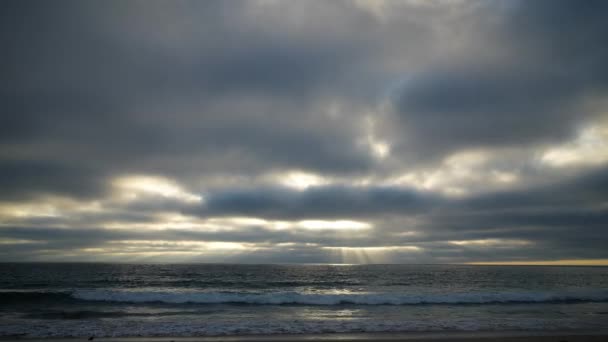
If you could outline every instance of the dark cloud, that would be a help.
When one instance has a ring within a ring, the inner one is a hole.
[[[63,163],[55,161],[37,160],[0,160],[0,188],[2,188],[2,197],[8,199],[24,199],[31,198],[37,195],[52,194],[82,197],[100,196],[105,193],[104,175],[97,170],[75,163]]]
[[[479,70],[460,70],[436,71],[419,75],[409,79],[396,103],[399,113],[403,118],[406,132],[414,135],[413,141],[415,148],[422,147],[417,144],[428,141],[431,146],[423,151],[427,153],[443,153],[458,148],[470,148],[507,145],[526,145],[547,140],[560,141],[575,133],[577,126],[583,118],[571,101],[577,101],[582,90],[571,83],[571,79],[549,75],[532,75],[526,70],[516,71],[512,70],[504,71],[490,68]]]
[[[182,206],[185,213],[211,217],[218,216],[245,216],[294,219],[311,218],[369,217],[373,218],[384,215],[423,215],[434,210],[461,212],[465,214],[471,212],[486,212],[495,215],[512,210],[520,210],[530,212],[550,210],[549,215],[556,217],[555,221],[569,222],[565,211],[582,208],[593,209],[608,197],[608,173],[605,168],[598,168],[576,176],[547,183],[497,191],[485,192],[460,198],[453,198],[404,187],[351,186],[320,186],[299,190],[291,188],[279,187],[244,189],[223,189],[205,194],[205,202],[199,205]],[[522,220],[519,224],[523,224],[527,220],[534,222],[531,217]],[[505,221],[499,218],[498,224]]]
[[[339,172],[368,169],[374,161],[356,145],[356,114],[351,124],[328,119],[313,94],[322,95],[327,88],[335,87],[347,67],[359,59],[366,47],[352,40],[340,39],[330,34],[319,36],[288,35],[275,28],[271,31],[259,24],[246,3],[228,5],[221,2],[196,3],[179,2],[170,7],[158,2],[149,4],[112,2],[101,4],[90,2],[63,2],[59,4],[25,2],[5,5],[1,43],[10,53],[2,64],[3,81],[0,86],[0,99],[3,110],[0,140],[25,158],[35,157],[53,159],[55,163],[82,164],[98,169],[103,173],[154,172],[186,177],[204,173],[216,173],[231,170],[261,172],[266,168],[287,167]]]
[[[117,248],[118,241],[205,241],[249,243],[261,246],[258,250],[198,261],[256,261],[332,262],[332,247],[419,246],[421,251],[391,251],[394,260],[409,262],[461,262],[483,260],[606,258],[606,169],[599,156],[595,166],[551,167],[542,163],[543,150],[573,140],[586,124],[601,130],[607,119],[604,107],[608,81],[608,33],[606,1],[494,1],[434,4],[387,3],[384,9],[348,1],[273,2],[179,1],[170,2],[25,1],[2,2],[0,13],[0,173],[0,239],[18,242],[2,244],[1,259],[59,259],[68,252],[81,257],[85,248]],[[369,223],[371,228],[351,231],[291,229],[272,229],[261,223],[237,226],[219,222],[220,228],[140,229],[146,225],[159,227],[170,214],[189,222],[240,216],[272,220],[355,220]],[[112,184],[118,176],[151,175],[174,181],[189,193],[202,193],[203,202],[190,202],[156,191],[133,194]],[[294,170],[308,172],[330,183],[299,190],[278,186]],[[487,152],[490,157],[480,167],[449,163],[452,155],[473,150]],[[461,196],[446,196],[450,189],[427,186],[425,179],[447,184],[451,174],[465,190]],[[385,185],[403,175],[420,174],[416,189]],[[484,184],[497,171],[515,175],[510,184]],[[64,202],[56,216],[34,212],[41,206],[53,206],[60,196]],[[139,245],[152,251],[185,251],[183,245]],[[453,244],[457,241],[494,239],[493,244]],[[373,152],[380,142],[388,143],[386,156]],[[598,155],[607,147],[594,140]],[[16,208],[33,204],[23,216]]]
[[[265,188],[241,191],[225,191],[209,194],[202,208],[194,211],[187,211],[203,216],[250,216],[276,218],[301,219],[308,218],[337,218],[360,217],[393,213],[412,214],[424,212],[441,200],[438,196],[426,195],[414,190],[384,187],[326,187],[312,187],[303,191],[285,188]]]
[[[527,146],[535,144],[561,141],[575,134],[581,125],[602,114],[602,109],[588,105],[590,99],[604,96],[608,82],[608,69],[604,62],[608,56],[608,50],[602,42],[608,37],[608,28],[602,14],[606,12],[606,4],[600,1],[580,2],[566,0],[560,1],[517,2],[506,6],[482,6],[481,14],[497,18],[493,22],[479,21],[474,25],[481,32],[471,44],[471,52],[463,58],[447,59],[422,71],[411,73],[394,95],[393,101],[398,116],[404,127],[404,139],[400,145],[408,154],[423,158],[445,155],[451,151],[468,148],[511,146]]]
[[[605,167],[600,167],[573,176],[546,184],[529,186],[525,188],[515,189],[511,191],[505,191],[496,193],[484,194],[471,198],[463,202],[463,206],[469,209],[486,209],[490,208],[515,209],[555,208],[560,210],[569,209],[573,207],[592,207],[600,205],[608,195],[608,173]]]
[[[202,212],[216,218],[223,215],[263,217],[267,219],[301,219],[340,218],[342,214],[352,219],[360,219],[373,224],[372,228],[354,231],[291,229],[278,230],[267,227],[263,222],[234,227],[227,223],[223,230],[209,230],[198,228],[160,229],[128,228],[130,223],[146,223],[145,216],[129,218],[117,211],[100,218],[85,215],[82,220],[73,222],[73,226],[85,224],[82,228],[58,228],[38,222],[39,226],[3,227],[0,232],[1,238],[31,241],[4,251],[35,251],[44,246],[43,250],[77,250],[83,248],[111,248],[116,241],[165,241],[167,250],[175,247],[170,241],[251,243],[280,251],[282,244],[295,244],[315,255],[314,260],[333,261],[324,247],[355,247],[416,246],[422,249],[417,255],[415,260],[438,261],[511,260],[534,259],[607,258],[604,246],[608,238],[604,228],[608,222],[608,210],[596,204],[589,192],[602,197],[605,168],[567,182],[530,189],[510,190],[461,199],[435,198],[431,201],[413,192],[382,189],[364,189],[326,188],[299,192],[275,189],[263,195],[260,190],[239,193],[231,192],[209,196],[208,208]],[[96,229],[97,224],[113,218],[126,225],[121,229]],[[396,261],[406,261],[413,256],[405,252],[395,252]],[[559,203],[549,201],[545,194],[550,194],[559,199]],[[284,255],[283,261],[303,261],[296,257],[290,258]],[[460,245],[452,242],[473,241],[472,245]],[[140,248],[157,248],[155,244],[144,245]],[[581,202],[581,195],[591,200]],[[267,257],[271,258],[272,252],[266,250]]]

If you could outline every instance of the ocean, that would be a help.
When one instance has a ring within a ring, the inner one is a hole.
[[[0,263],[0,336],[47,337],[93,336],[102,337],[135,336],[210,336],[221,335],[382,332],[559,330],[595,330],[608,328],[608,267],[417,265],[272,265],[184,264],[168,265],[130,264]]]

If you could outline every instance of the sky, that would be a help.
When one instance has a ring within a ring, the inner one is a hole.
[[[2,1],[0,20],[0,261],[191,262],[268,263],[481,263],[608,264],[608,20],[608,2],[589,0],[490,0],[212,1],[24,1]]]

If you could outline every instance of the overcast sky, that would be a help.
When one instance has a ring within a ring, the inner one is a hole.
[[[354,0],[350,1],[2,1],[0,8],[0,261],[232,262],[371,263],[564,262],[608,263],[608,1],[579,0],[491,1]]]

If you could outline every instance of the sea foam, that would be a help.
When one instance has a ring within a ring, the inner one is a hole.
[[[280,305],[287,304],[314,305],[332,305],[347,304],[370,305],[408,305],[431,304],[469,304],[516,303],[569,302],[599,302],[608,301],[608,290],[602,289],[592,289],[550,292],[529,291],[513,292],[492,292],[425,294],[377,293],[352,293],[326,294],[287,292],[255,293],[231,292],[200,292],[142,291],[107,289],[92,289],[90,290],[77,290],[72,293],[72,297],[80,300],[141,303],[152,302],[178,303],[221,304]]]

